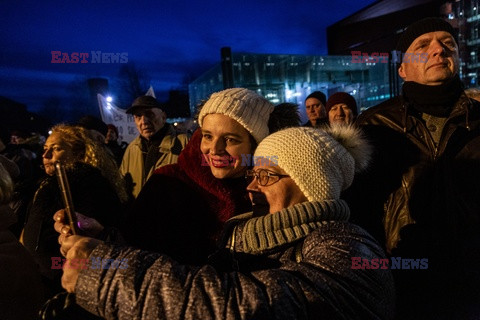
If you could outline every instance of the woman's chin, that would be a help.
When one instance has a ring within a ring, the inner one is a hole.
[[[44,165],[44,170],[46,174],[51,176],[55,174],[55,168],[51,165]]]
[[[213,176],[218,179],[233,178],[243,177],[245,175],[246,167],[245,170],[237,170],[239,169],[232,166],[220,167],[216,167],[210,166],[210,170],[211,170]]]
[[[210,166],[210,171],[211,169],[212,174],[215,178],[220,179],[228,178],[228,174],[231,169],[224,167],[216,167]]]

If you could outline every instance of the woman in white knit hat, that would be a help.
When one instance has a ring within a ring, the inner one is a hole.
[[[202,263],[215,248],[215,243],[225,221],[234,216],[251,210],[251,204],[245,191],[247,183],[244,177],[246,170],[251,168],[251,157],[258,143],[270,132],[269,123],[273,124],[298,125],[299,119],[295,108],[276,108],[266,99],[253,91],[242,88],[232,88],[212,94],[202,107],[198,116],[199,127],[179,157],[178,163],[162,167],[155,172],[142,189],[127,217],[127,221],[123,232],[127,243],[148,250],[165,253],[182,261],[190,263]]]
[[[255,153],[255,168],[246,175],[254,178],[248,188],[250,192],[263,194],[269,211],[258,216],[251,212],[231,218],[225,227],[220,250],[210,257],[208,264],[195,267],[179,263],[165,254],[156,254],[130,248],[124,248],[77,236],[59,238],[68,259],[91,255],[115,260],[124,259],[130,263],[127,269],[110,271],[91,269],[80,272],[68,268],[64,270],[63,284],[67,291],[76,293],[77,302],[88,310],[108,318],[167,319],[391,319],[394,315],[394,293],[393,280],[384,254],[377,242],[364,230],[348,222],[349,214],[348,205],[340,198],[340,192],[351,184],[355,171],[363,169],[368,163],[370,148],[356,128],[344,127],[333,128],[329,132],[303,127],[283,130],[269,136],[260,143]],[[385,262],[387,267],[379,267],[379,261]],[[357,260],[368,263],[358,266]]]

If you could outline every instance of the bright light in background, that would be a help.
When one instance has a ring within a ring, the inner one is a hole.
[[[113,98],[111,96],[107,96],[106,99],[107,103],[106,106],[107,110],[111,110],[112,108],[111,103],[113,100]]]
[[[301,92],[296,92],[292,90],[287,89],[285,92],[285,96],[287,100],[293,97],[300,97],[302,95]]]
[[[286,89],[285,94],[285,96],[287,100],[291,98],[293,95],[293,91],[291,90]]]

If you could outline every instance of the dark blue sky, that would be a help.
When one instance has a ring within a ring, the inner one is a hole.
[[[0,95],[28,105],[30,111],[37,111],[47,98],[55,96],[65,99],[68,95],[68,85],[75,80],[98,76],[107,77],[112,82],[118,74],[120,63],[91,63],[53,64],[51,51],[60,51],[69,53],[98,51],[116,53],[127,53],[129,62],[133,61],[137,67],[146,71],[152,79],[151,84],[161,98],[163,92],[179,87],[183,79],[196,77],[220,61],[220,47],[230,46],[234,52],[301,54],[321,55],[326,53],[326,27],[371,4],[374,0],[360,1],[326,1],[216,0],[108,1],[40,1],[2,0],[0,6]]]

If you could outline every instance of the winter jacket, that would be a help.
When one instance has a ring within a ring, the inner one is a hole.
[[[380,239],[384,229],[387,249],[392,255],[411,258],[428,259],[428,270],[407,271],[399,270],[395,274],[398,286],[399,310],[401,314],[412,313],[399,318],[448,319],[470,319],[468,314],[480,312],[480,295],[478,289],[480,282],[480,156],[480,104],[462,94],[453,108],[444,126],[437,146],[434,142],[420,114],[400,97],[394,98],[366,111],[359,116],[357,124],[362,126],[376,148],[373,162],[366,173],[356,177],[347,199],[352,209],[352,220]]]
[[[352,269],[352,257],[361,257],[367,259],[377,259],[385,257],[378,244],[362,229],[347,222],[350,210],[343,200],[321,202],[305,202],[269,215],[253,218],[250,213],[233,219],[230,227],[225,229],[228,241],[210,263],[201,267],[194,267],[180,264],[166,255],[149,253],[134,249],[102,244],[92,252],[91,256],[120,261],[129,265],[122,268],[92,268],[81,271],[76,286],[76,299],[80,306],[107,319],[390,319],[393,315],[394,294],[393,281],[389,269]]]
[[[462,95],[456,104],[444,127],[440,142],[436,147],[423,121],[400,97],[392,99],[362,113],[356,123],[364,127],[376,146],[376,161],[370,166],[371,170],[367,175],[373,178],[379,178],[374,187],[376,192],[385,198],[383,205],[384,217],[384,225],[387,241],[387,249],[391,250],[396,247],[400,238],[400,231],[403,227],[416,222],[415,213],[411,210],[419,210],[424,208],[411,207],[418,204],[412,198],[412,192],[427,191],[436,195],[435,199],[440,200],[442,191],[450,191],[452,182],[457,190],[452,190],[470,206],[466,209],[471,212],[480,208],[480,198],[469,196],[468,191],[475,179],[479,178],[478,171],[472,164],[480,165],[480,104]],[[419,184],[429,179],[434,179],[439,185],[424,186]],[[446,192],[444,200],[450,200],[454,194]],[[366,190],[361,195],[365,195],[371,191]],[[447,181],[437,181],[443,177]],[[423,192],[422,196],[427,197]]]
[[[54,229],[53,214],[64,207],[56,176],[48,176],[41,183],[30,206],[23,236],[23,243],[38,264],[45,283],[50,295],[61,290],[60,283],[61,269],[52,268],[52,257],[57,258],[61,257],[58,241],[58,234]],[[104,178],[98,169],[83,163],[76,163],[73,168],[66,168],[75,211],[95,219],[107,228],[120,225],[124,214],[122,205],[115,191],[111,186],[106,178]]]
[[[128,214],[124,230],[124,234],[128,244],[150,251],[165,253],[184,263],[202,264],[206,262],[206,257],[215,250],[215,244],[225,222],[231,217],[251,210],[251,204],[246,191],[247,182],[245,178],[223,179],[218,179],[213,176],[209,167],[202,159],[200,148],[202,136],[201,131],[197,130],[179,157],[177,164],[168,165],[157,169],[145,185],[134,203],[133,208]]]
[[[20,244],[18,240],[7,228],[16,221],[13,211],[7,206],[0,206],[0,319],[5,320],[26,320],[35,319],[38,311],[43,302],[43,290],[40,278],[40,274],[31,256],[25,248]]]
[[[145,172],[144,167],[143,155],[141,145],[141,137],[139,136],[132,141],[128,146],[125,151],[122,162],[120,166],[120,172],[129,182],[133,183],[133,188],[132,193],[134,197],[137,197],[141,189],[147,180],[152,174],[154,170],[162,166],[175,163],[177,162],[178,156],[188,141],[188,136],[184,134],[176,134],[175,129],[170,124],[164,124],[169,127],[162,141],[159,146],[160,157],[157,161],[155,165],[149,172]]]

